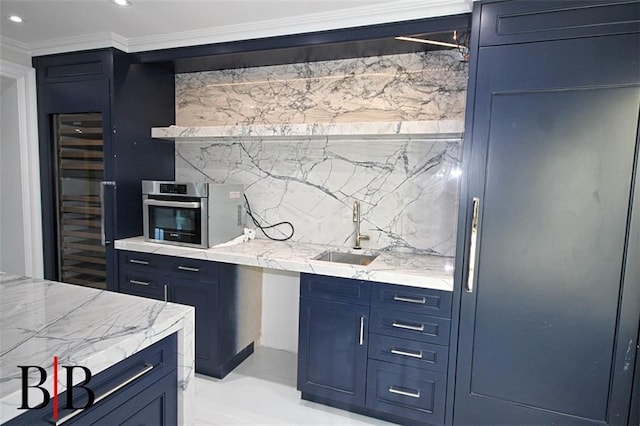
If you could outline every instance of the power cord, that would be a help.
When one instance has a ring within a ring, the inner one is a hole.
[[[245,193],[244,196],[247,207],[247,213],[252,220],[256,227],[259,228],[266,237],[271,240],[278,241],[286,241],[290,239],[294,234],[295,229],[291,222],[287,221],[280,222],[272,225],[265,226],[261,225],[258,221],[254,216],[251,209],[250,204]],[[267,234],[266,229],[274,228],[281,225],[288,225],[291,229],[291,234],[283,238],[279,238],[273,237]]]

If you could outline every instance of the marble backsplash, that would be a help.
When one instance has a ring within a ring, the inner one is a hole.
[[[329,137],[237,138],[176,142],[176,180],[240,183],[246,185],[246,193],[255,215],[265,225],[287,220],[295,226],[293,241],[348,246],[354,245],[353,201],[362,202],[362,233],[371,237],[361,245],[366,248],[398,250],[449,256],[454,256],[460,169],[461,137],[436,134],[431,136],[410,137],[404,136],[368,139]],[[180,126],[210,126],[287,123],[463,120],[468,68],[454,53],[440,52],[431,54],[413,54],[176,75],[176,124]],[[271,229],[270,235],[281,237],[289,227]]]

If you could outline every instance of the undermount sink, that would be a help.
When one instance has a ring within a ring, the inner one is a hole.
[[[378,254],[362,254],[345,252],[335,251],[327,251],[313,258],[315,260],[338,263],[342,263],[355,265],[368,266],[371,262],[377,258]]]

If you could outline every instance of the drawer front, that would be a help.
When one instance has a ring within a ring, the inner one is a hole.
[[[166,257],[148,253],[127,251],[119,251],[119,263],[120,269],[134,269],[143,271],[158,272],[166,268]]]
[[[371,308],[371,323],[370,332],[390,336],[416,340],[448,346],[449,342],[449,338],[450,320],[443,318],[378,308]]]
[[[172,276],[201,281],[212,282],[218,282],[219,267],[217,263],[213,262],[187,258],[173,257],[171,260],[171,270]]]
[[[162,275],[145,273],[145,271],[131,270],[124,269],[120,271],[119,278],[119,291],[124,293],[153,298],[160,300],[164,300],[164,288],[166,283],[166,279]]]
[[[371,283],[357,280],[308,274],[301,274],[300,284],[301,282],[300,296],[332,301],[351,303],[368,306],[370,302],[370,293]]]
[[[449,352],[448,347],[412,340],[374,334],[369,334],[369,358],[401,365],[447,373],[447,369]]]
[[[368,365],[367,376],[367,386],[366,407],[381,412],[417,421],[421,423],[442,424],[444,420],[446,383],[446,374],[371,360]]]
[[[450,318],[451,312],[452,296],[451,292],[387,284],[375,283],[372,289],[372,297],[371,302],[372,306],[378,306],[391,309],[443,317]]]

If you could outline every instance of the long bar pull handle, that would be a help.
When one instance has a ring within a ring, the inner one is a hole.
[[[163,200],[150,199],[146,199],[142,202],[146,206],[171,207],[178,208],[187,208],[196,209],[200,208],[201,204],[200,202],[167,201]]]
[[[392,354],[405,356],[414,358],[421,359],[423,358],[423,354],[422,350],[416,352],[398,349],[392,348],[390,351]]]
[[[188,267],[179,265],[178,268],[180,270],[192,272],[198,272],[201,270],[198,268]]]
[[[473,197],[473,213],[471,227],[471,231],[469,255],[469,260],[467,284],[467,292],[472,294],[474,287],[476,260],[476,252],[477,238],[479,222],[479,211],[480,199],[477,197]]]
[[[100,206],[100,210],[101,216],[100,220],[101,236],[101,245],[104,246],[107,244],[106,237],[106,232],[105,217],[106,213],[105,202],[105,186],[115,186],[115,181],[101,181],[99,190]]]
[[[425,327],[424,324],[420,324],[419,326],[401,323],[394,321],[391,325],[396,328],[407,329],[409,330],[423,332]]]
[[[145,286],[151,285],[150,284],[150,282],[135,280],[131,279],[128,281],[132,284],[140,285]]]
[[[98,403],[124,387],[128,385],[139,378],[149,373],[154,367],[153,365],[147,364],[143,369],[119,384],[115,386],[101,395],[95,399],[93,403],[94,405]],[[59,426],[63,425],[65,423],[84,411],[84,408],[81,408],[56,421],[54,420],[50,421],[50,423]]]
[[[420,391],[418,390],[414,392],[398,389],[393,386],[390,386],[387,390],[391,393],[409,397],[416,398],[420,398]]]
[[[364,324],[365,318],[366,317],[362,316],[360,318],[360,330],[359,343],[361,347],[364,343]]]
[[[129,262],[135,264],[145,265],[149,265],[149,261],[140,260],[134,259],[130,259]]]
[[[164,301],[167,302],[168,300],[168,286],[166,283],[164,286]]]
[[[411,298],[394,295],[393,300],[396,301],[411,303],[418,304],[426,304],[426,298],[423,297],[418,299],[416,298]]]

